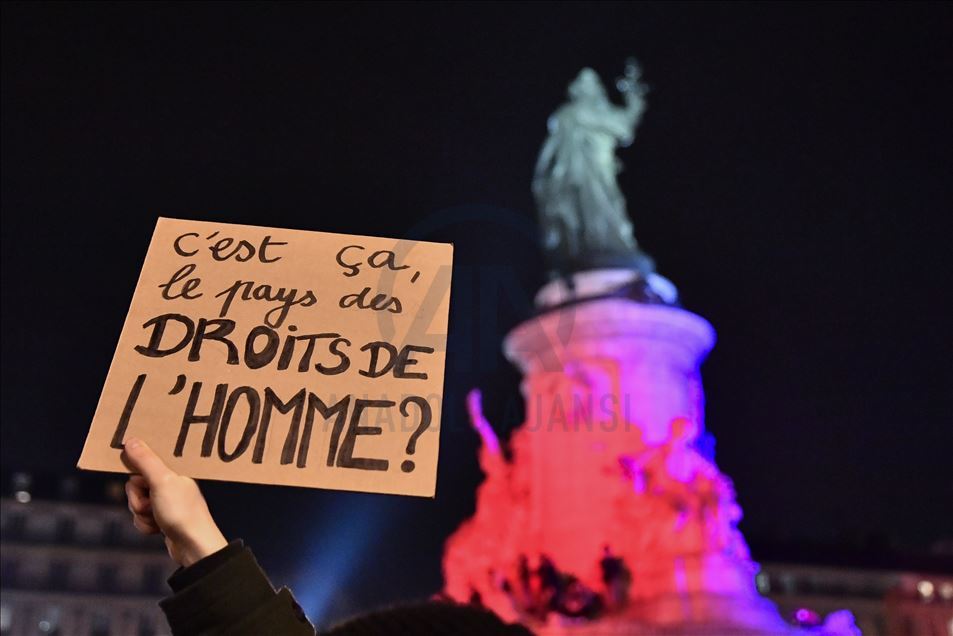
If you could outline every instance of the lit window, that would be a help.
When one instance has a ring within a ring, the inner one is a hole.
[[[0,604],[0,633],[5,635],[11,633],[12,623],[12,608],[8,605],[4,604]]]
[[[925,580],[921,580],[917,585],[917,589],[921,597],[925,600],[929,600],[933,598],[935,588],[932,582]]]
[[[54,636],[60,633],[59,625],[60,621],[60,608],[54,605],[50,605],[45,608],[41,617],[37,624],[40,633],[43,634]]]

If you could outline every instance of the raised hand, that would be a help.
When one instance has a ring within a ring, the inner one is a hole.
[[[226,546],[227,542],[211,515],[204,497],[193,479],[175,473],[142,440],[130,439],[125,442],[123,457],[135,474],[130,477],[125,488],[135,527],[144,534],[163,534],[170,557],[182,566],[186,567]]]

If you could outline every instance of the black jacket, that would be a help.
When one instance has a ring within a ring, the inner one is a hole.
[[[160,602],[174,636],[315,636],[315,629],[286,587],[276,591],[248,548],[236,540],[224,548],[187,568],[179,569],[168,579],[174,595]]]

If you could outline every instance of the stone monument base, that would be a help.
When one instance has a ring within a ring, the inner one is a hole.
[[[852,621],[807,630],[786,624],[773,604],[759,595],[755,585],[756,566],[736,525],[741,516],[731,481],[700,448],[699,440],[705,429],[700,364],[714,343],[715,333],[709,322],[663,298],[665,278],[653,282],[640,272],[620,268],[583,271],[550,282],[537,295],[538,314],[512,330],[503,345],[506,356],[522,370],[527,420],[512,433],[506,454],[479,408],[479,395],[470,406],[473,423],[484,439],[479,461],[487,476],[477,493],[477,512],[448,540],[444,558],[445,594],[461,602],[478,602],[509,621],[519,620],[541,635],[712,636],[856,636]],[[661,299],[645,303],[632,295],[649,291]]]

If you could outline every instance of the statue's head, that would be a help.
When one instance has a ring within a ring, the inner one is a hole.
[[[569,97],[574,100],[584,99],[606,99],[606,91],[597,73],[590,68],[583,68],[569,86],[568,91]]]

